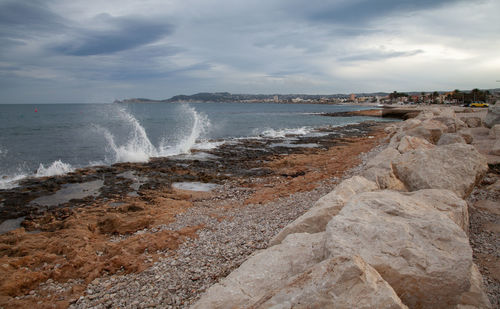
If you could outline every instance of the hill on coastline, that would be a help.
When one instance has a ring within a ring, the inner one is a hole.
[[[212,93],[206,92],[203,92],[191,95],[177,95],[167,99],[157,100],[145,98],[132,98],[120,100],[115,100],[114,103],[169,103],[192,102],[248,102],[273,101],[275,97],[278,97],[280,101],[287,101],[298,98],[305,100],[333,99],[336,98],[348,98],[350,94],[311,95],[305,94],[232,94],[228,92],[216,92]],[[372,93],[355,93],[356,97],[376,97],[374,96],[384,97],[390,94],[386,92],[376,92]],[[406,93],[410,95],[419,95],[421,92],[414,91]],[[489,89],[490,92],[498,92],[500,89]],[[446,91],[438,91],[439,94],[448,92]]]

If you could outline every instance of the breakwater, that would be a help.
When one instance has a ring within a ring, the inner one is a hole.
[[[500,139],[495,129],[481,128],[481,120],[476,117],[462,117],[449,108],[423,109],[416,117],[385,128],[389,138],[386,148],[371,159],[359,174],[343,181],[331,192],[320,199],[303,215],[288,225],[272,239],[270,248],[255,253],[237,269],[206,292],[192,308],[319,308],[323,307],[354,308],[490,308],[491,304],[485,292],[481,275],[473,259],[473,252],[469,240],[469,211],[466,199],[489,170],[487,158],[472,145],[475,134],[486,130],[493,142]]]

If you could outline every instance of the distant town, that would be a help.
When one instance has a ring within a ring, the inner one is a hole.
[[[399,92],[395,91],[391,93],[380,92],[374,93],[364,93],[321,95],[291,94],[274,94],[270,95],[262,94],[233,94],[226,92],[204,93],[199,93],[192,95],[178,95],[169,99],[159,100],[155,100],[144,98],[136,98],[120,100],[115,100],[115,103],[179,103],[212,102],[227,103],[231,102],[252,103],[275,103],[288,104],[292,103],[313,104],[395,104],[403,105],[408,104],[443,104],[466,105],[473,103],[490,103],[494,102],[500,98],[500,88],[493,89],[481,90],[476,88],[471,90],[436,91],[430,92]]]

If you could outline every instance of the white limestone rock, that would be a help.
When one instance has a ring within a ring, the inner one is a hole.
[[[318,200],[307,212],[288,225],[273,238],[270,242],[271,246],[281,243],[289,234],[300,233],[316,233],[324,231],[328,222],[334,216],[341,210],[345,202],[354,195],[358,193],[377,190],[378,188],[377,184],[360,176],[354,176],[342,182],[332,191]]]
[[[496,104],[492,105],[489,106],[487,114],[484,120],[484,123],[486,127],[491,128],[495,125],[500,123],[500,101],[496,101]]]
[[[397,178],[392,168],[376,167],[372,167],[365,170],[360,174],[365,178],[376,183],[379,189],[385,189],[399,191],[408,191],[405,185],[402,181]]]
[[[500,124],[496,124],[490,129],[489,134],[490,137],[496,139],[500,139]]]
[[[240,267],[235,270],[220,282],[210,287],[204,295],[191,307],[200,309],[211,308],[244,308],[255,302],[261,298],[271,290],[277,289],[281,288],[288,279],[295,275],[302,273],[306,270],[324,259],[324,233],[312,234],[303,233],[289,235],[281,244],[256,252],[245,261]]]
[[[457,309],[486,309],[492,307],[490,302],[485,292],[483,282],[483,278],[476,265],[472,263],[470,271],[470,280],[471,286],[469,290],[461,295],[460,303],[457,307]]]
[[[419,201],[422,201],[428,205],[430,205],[450,218],[454,222],[467,234],[469,230],[469,219],[468,206],[466,201],[460,198],[453,192],[449,190],[439,189],[426,189],[408,193],[405,194]]]
[[[461,129],[458,133],[465,141],[467,144],[471,144],[473,140],[473,135],[470,129]]]
[[[466,142],[464,138],[460,135],[455,133],[444,133],[440,138],[437,144],[439,146],[443,145],[447,145],[456,143],[460,143],[465,144]]]
[[[464,144],[451,144],[437,147],[433,149],[425,150],[415,150],[404,154],[393,161],[393,167],[395,175],[403,182],[410,191],[416,191],[422,189],[429,189],[433,188],[450,190],[454,192],[459,196],[463,198],[467,197],[470,193],[475,185],[484,175],[488,169],[486,160],[473,146]]]
[[[329,257],[359,255],[379,273],[393,288],[404,303],[411,308],[452,308],[460,303],[461,295],[469,290],[471,285],[469,271],[472,264],[472,253],[467,236],[462,229],[445,215],[427,203],[392,191],[362,193],[355,196],[345,205],[341,212],[328,223],[325,238],[326,251]]]
[[[269,293],[251,307],[261,309],[270,308],[276,309],[281,308],[307,309],[312,308],[330,308],[347,309],[356,308],[360,309],[383,308],[408,308],[401,301],[392,288],[378,273],[359,256],[352,257],[337,257],[326,260],[314,266],[305,272],[290,279],[283,288]]]
[[[412,150],[419,149],[431,149],[435,147],[435,145],[422,138],[413,136],[404,136],[401,140],[397,149],[400,153],[405,153]]]

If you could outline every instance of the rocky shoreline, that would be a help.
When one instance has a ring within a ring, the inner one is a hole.
[[[4,276],[0,283],[0,307],[81,308],[187,308],[207,308],[242,307],[249,308],[330,306],[333,300],[338,307],[418,308],[422,307],[499,308],[499,263],[499,158],[494,149],[500,133],[484,127],[484,115],[473,110],[424,108],[417,117],[397,124],[366,123],[342,128],[326,129],[315,137],[285,137],[281,140],[247,140],[221,146],[216,150],[194,152],[191,158],[155,159],[148,163],[124,164],[80,170],[69,175],[23,182],[19,188],[0,191],[1,216],[15,221],[22,215],[22,228],[0,235],[1,265]],[[183,183],[207,184],[216,188],[206,192],[183,190]]]
[[[391,140],[382,151],[370,159],[359,174],[343,181],[332,191],[320,199],[304,214],[288,225],[271,240],[269,248],[256,252],[237,269],[207,291],[192,308],[293,308],[329,307],[342,308],[489,308],[499,306],[498,272],[499,258],[499,193],[500,177],[498,169],[499,158],[495,147],[500,141],[498,105],[489,110],[498,119],[492,122],[490,113],[484,119],[472,110],[456,112],[449,108],[424,108],[417,117],[385,128]]]
[[[28,306],[65,308],[72,304],[77,307],[101,306],[139,307],[149,303],[162,307],[185,307],[196,300],[202,292],[243,262],[253,251],[267,247],[269,239],[285,226],[303,213],[314,201],[331,190],[346,171],[360,163],[359,155],[372,149],[383,135],[380,123],[365,123],[341,128],[325,128],[308,137],[289,136],[277,139],[242,140],[210,150],[198,151],[187,157],[154,159],[147,163],[126,163],[105,167],[92,167],[61,176],[26,180],[17,188],[0,191],[1,213],[4,222],[20,219],[21,228],[0,235],[1,264],[3,276],[0,280],[0,305],[4,307],[24,307]],[[208,185],[216,188],[208,192],[184,190],[182,184]]]

